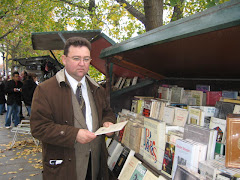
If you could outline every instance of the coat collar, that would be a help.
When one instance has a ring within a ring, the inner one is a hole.
[[[61,88],[61,86],[65,86],[67,85],[66,82],[66,78],[64,70],[65,72],[65,68],[61,69],[61,70],[57,72],[56,77],[58,83]],[[86,78],[89,83],[90,85],[91,83],[90,87],[94,87],[92,88],[96,89],[100,87],[98,83],[93,80],[89,75],[85,75]]]

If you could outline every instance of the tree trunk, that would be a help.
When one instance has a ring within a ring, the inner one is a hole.
[[[146,20],[146,23],[144,24],[146,29],[146,31],[148,31],[161,26],[163,25],[163,0],[144,0],[144,8]]]

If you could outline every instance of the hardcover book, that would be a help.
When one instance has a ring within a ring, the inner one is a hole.
[[[225,166],[228,167],[236,168],[240,168],[240,130],[240,115],[238,114],[229,114],[227,117],[227,126],[226,145],[226,157]]]
[[[211,106],[215,106],[216,102],[220,100],[220,98],[222,95],[222,91],[208,91],[206,94],[206,105]]]
[[[144,117],[144,131],[145,129],[144,136],[144,150],[143,159],[144,159],[150,164],[158,170],[161,170],[162,166],[163,159],[165,147],[165,135],[166,127],[165,122],[160,121]]]

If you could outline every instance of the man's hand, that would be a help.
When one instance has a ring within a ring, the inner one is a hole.
[[[110,122],[105,122],[103,125],[103,127],[108,127],[114,123]],[[111,133],[110,133],[105,134],[109,137],[110,137],[115,133],[113,132]]]
[[[76,139],[76,141],[82,144],[85,144],[90,142],[97,137],[95,134],[85,129],[80,129],[78,132]]]

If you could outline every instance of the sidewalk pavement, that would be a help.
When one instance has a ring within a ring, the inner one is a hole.
[[[37,147],[32,141],[31,137],[28,135],[19,135],[15,144],[12,149],[9,149],[11,142],[13,138],[14,134],[10,129],[6,129],[4,125],[5,123],[5,118],[6,112],[4,115],[0,115],[0,179],[3,180],[42,180],[42,160],[41,145]],[[23,113],[24,117],[27,117],[25,108],[23,105]]]

